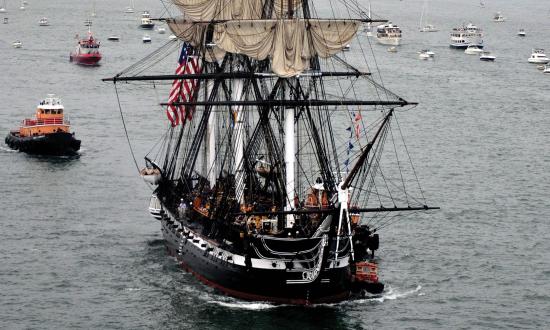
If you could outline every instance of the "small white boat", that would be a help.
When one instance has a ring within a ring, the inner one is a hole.
[[[177,38],[178,37],[174,35],[174,34],[171,35],[167,38],[170,40],[176,40]]]
[[[151,43],[151,41],[152,41],[150,36],[146,34],[146,35],[143,36],[142,41],[144,43]]]
[[[158,26],[157,31],[159,34],[164,34],[166,33],[166,29],[163,27],[159,27]]]
[[[550,74],[550,67],[549,65],[545,65],[543,69],[543,73],[548,74]]]
[[[495,22],[503,22],[505,21],[505,17],[500,13],[502,12],[496,12],[493,18],[494,23]]]
[[[483,52],[484,51],[480,48],[479,47],[470,45],[471,46],[468,46],[464,52],[465,54],[472,55],[477,55]]]
[[[390,47],[386,50],[389,52],[393,53],[397,52],[397,48],[394,46]]]
[[[20,41],[16,41],[12,43],[12,46],[15,48],[20,48],[22,47],[22,43]]]
[[[533,49],[532,52],[531,56],[528,58],[528,62],[530,63],[543,64],[547,64],[550,60],[546,55],[544,52],[544,49]]]
[[[349,44],[348,44],[344,46],[342,50],[343,51],[349,51],[351,49],[351,45]]]
[[[125,13],[134,13],[134,1],[132,0],[131,5],[127,7],[126,6]]]
[[[119,36],[113,35],[110,36],[106,39],[109,41],[118,41],[120,40]]]
[[[487,51],[483,51],[480,55],[480,60],[483,61],[495,61],[496,57],[489,52]]]
[[[523,29],[519,29],[517,35],[521,37],[525,37],[526,35],[525,30]]]
[[[4,0],[3,2],[3,6],[0,7],[0,13],[7,13],[6,5],[6,1]]]
[[[428,24],[424,26],[418,31],[423,32],[437,32],[440,30],[434,26],[435,25],[429,24]]]
[[[24,4],[22,3],[19,9],[22,11],[26,10],[26,8]]]
[[[49,26],[49,22],[47,18],[46,17],[42,17],[39,21],[39,26]]]
[[[433,59],[435,55],[435,53],[434,52],[427,49],[424,49],[418,52],[419,56],[420,59],[424,60]]]
[[[3,24],[8,24],[8,20],[9,22],[8,18],[9,17],[4,17]]]

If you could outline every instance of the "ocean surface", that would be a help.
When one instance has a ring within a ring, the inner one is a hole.
[[[140,11],[148,9],[155,18],[165,12],[163,4],[155,0],[135,0],[136,14],[123,14],[130,1],[95,0],[97,17],[92,19],[94,35],[102,41],[103,65],[91,68],[69,64],[68,57],[75,44],[74,35],[87,33],[83,23],[92,8],[92,1],[56,0],[30,0],[26,11],[19,11],[19,1],[7,0],[8,24],[0,24],[0,132],[5,135],[25,117],[33,115],[37,102],[51,92],[61,97],[83,148],[78,158],[46,158],[11,151],[2,141],[0,151],[0,329],[140,329],[161,328],[204,329],[442,329],[544,329],[550,325],[550,77],[526,61],[534,47],[550,48],[550,14],[547,2],[538,0],[484,0],[484,8],[475,0],[430,0],[424,19],[442,29],[437,33],[417,33],[423,0],[372,0],[372,12],[402,26],[404,39],[396,54],[362,34],[346,55],[349,61],[361,60],[359,42],[366,48],[371,69],[379,68],[386,87],[420,106],[397,114],[428,201],[442,210],[401,220],[381,232],[380,275],[387,288],[381,297],[313,307],[297,307],[245,302],[221,296],[178,268],[177,263],[165,253],[159,224],[146,212],[151,189],[138,177],[124,130],[113,85],[100,79],[110,77],[167,42],[169,33],[148,32],[154,41],[148,46],[140,42],[144,32],[137,28]],[[164,90],[132,84],[118,88],[132,149],[139,161],[162,135],[167,119],[157,104],[166,97]],[[492,64],[448,48],[450,28],[471,21],[484,29],[486,47],[498,57]],[[428,47],[437,54],[434,61],[419,61],[417,51]],[[500,10],[507,19],[504,23],[491,22],[494,13]],[[315,1],[316,12],[330,14],[330,7]],[[46,15],[52,26],[38,27],[38,19]],[[121,42],[111,44],[106,37],[118,33]],[[178,54],[171,54],[168,72],[172,70]],[[518,28],[526,29],[527,38],[516,37]],[[15,39],[24,43],[21,49],[11,48]]]

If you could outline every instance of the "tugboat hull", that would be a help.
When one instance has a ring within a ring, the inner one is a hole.
[[[98,63],[101,59],[103,57],[99,54],[81,54],[79,55],[70,53],[70,60],[71,62],[75,62],[76,64],[92,66],[94,65],[98,65]]]
[[[74,134],[70,133],[60,132],[43,135],[27,137],[22,137],[16,132],[10,132],[5,139],[6,144],[11,148],[17,150],[31,154],[50,155],[75,155],[80,148],[81,141],[74,138]]]

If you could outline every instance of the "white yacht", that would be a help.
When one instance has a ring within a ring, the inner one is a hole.
[[[420,32],[437,32],[440,30],[435,27],[435,26],[431,24],[428,24],[420,28]]]
[[[526,33],[524,29],[519,29],[517,35],[521,37],[525,37],[526,35]]]
[[[480,60],[483,61],[488,61],[492,62],[496,60],[496,57],[489,52],[487,51],[483,51],[480,55]]]
[[[464,49],[471,45],[476,46],[479,48],[483,48],[483,35],[482,30],[470,22],[467,26],[458,27],[453,29],[450,34],[451,40],[450,48],[455,48]]]
[[[131,5],[127,7],[126,6],[125,13],[134,13],[134,1],[132,0]]]
[[[377,31],[376,38],[379,43],[385,45],[391,45],[396,46],[400,45],[402,36],[401,30],[398,26],[391,23],[380,25],[377,27]]]
[[[145,43],[151,43],[151,41],[152,41],[150,36],[147,34],[145,34],[142,39],[142,42]]]
[[[153,30],[155,24],[153,22],[150,17],[150,15],[148,11],[144,11],[141,16],[142,16],[140,26],[143,29]]]
[[[493,18],[494,23],[495,22],[503,22],[505,21],[505,17],[500,13],[502,12],[496,12]]]
[[[419,56],[420,59],[424,60],[433,59],[435,55],[435,53],[434,52],[429,50],[430,49],[424,49],[418,52]]]
[[[432,24],[424,24],[424,17],[427,10],[427,1],[425,0],[423,6],[420,19],[420,27],[419,31],[422,32],[438,32],[439,30]]]
[[[49,22],[47,18],[46,17],[42,17],[39,21],[39,26],[49,26]]]
[[[531,56],[528,58],[528,62],[530,63],[543,64],[547,64],[550,60],[546,55],[544,52],[544,49],[533,49]]]
[[[483,51],[482,49],[476,46],[470,45],[465,49],[464,53],[468,55],[477,55],[482,53]]]

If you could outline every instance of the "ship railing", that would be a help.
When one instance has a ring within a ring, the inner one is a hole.
[[[22,122],[22,126],[38,126],[57,125],[70,125],[70,124],[69,120],[66,120],[62,118],[49,118],[47,119],[24,119]]]

